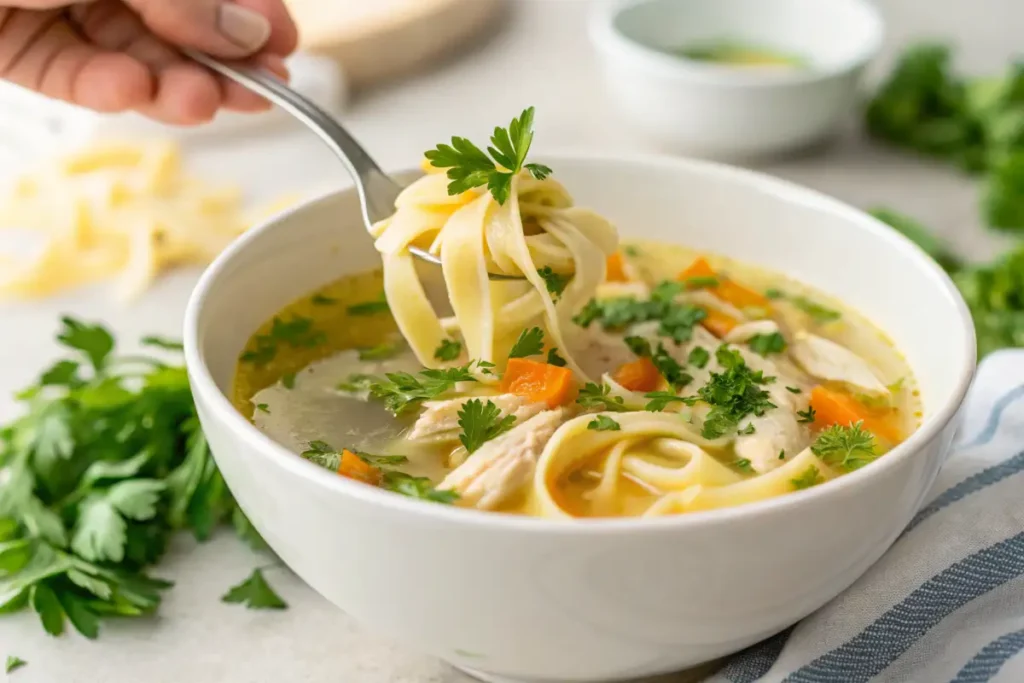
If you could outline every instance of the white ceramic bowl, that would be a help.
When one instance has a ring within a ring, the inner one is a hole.
[[[640,133],[672,151],[723,158],[739,158],[766,155],[808,145],[828,135],[856,104],[858,81],[864,67],[879,50],[884,27],[875,8],[866,0],[618,0],[598,5],[592,15],[590,36],[600,54],[611,102]],[[786,50],[809,60],[810,68],[782,70],[738,68],[688,60],[665,52],[698,42],[725,39]]]
[[[659,158],[628,159],[553,157],[544,159],[578,201],[612,218],[623,234],[687,244],[775,268],[833,294],[866,314],[893,337],[918,375],[926,415],[922,429],[876,463],[822,486],[748,506],[658,519],[555,521],[488,513],[419,502],[341,478],[306,461],[269,440],[235,410],[228,399],[236,360],[252,331],[286,304],[333,279],[375,267],[380,262],[362,226],[355,193],[349,190],[314,201],[251,231],[231,246],[204,274],[189,305],[185,329],[186,359],[201,419],[217,462],[240,505],[279,556],[305,581],[367,628],[462,667],[522,680],[567,681],[617,680],[684,668],[739,650],[790,625],[836,596],[882,555],[915,512],[949,449],[957,412],[976,366],[973,327],[962,299],[946,275],[906,239],[861,212],[809,190],[754,173],[708,163]]]

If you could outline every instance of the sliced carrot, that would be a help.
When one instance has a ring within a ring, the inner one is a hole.
[[[340,475],[375,486],[379,485],[381,480],[381,473],[380,469],[366,462],[356,454],[346,449],[342,451],[338,472]]]
[[[898,428],[885,418],[874,415],[868,408],[851,396],[822,386],[817,386],[811,392],[810,403],[815,415],[815,425],[819,430],[834,425],[848,426],[861,422],[864,428],[893,445],[902,440]]]
[[[625,271],[625,264],[623,254],[617,251],[607,258],[606,263],[606,282],[628,282],[629,279]]]
[[[719,284],[706,289],[725,301],[739,308],[754,307],[769,307],[769,301],[764,295],[717,274],[705,258],[699,257],[689,267],[681,272],[677,279],[683,281],[698,278],[716,278]]]
[[[659,386],[661,379],[660,373],[650,358],[643,357],[634,361],[625,363],[618,368],[613,375],[613,379],[621,386],[631,391],[644,392],[654,391]]]
[[[525,397],[534,402],[546,402],[551,408],[568,403],[573,399],[576,389],[571,369],[522,358],[512,358],[508,362],[501,384],[501,391]]]
[[[719,338],[723,338],[734,328],[738,325],[738,321],[731,316],[715,309],[710,309],[701,323],[706,329]]]

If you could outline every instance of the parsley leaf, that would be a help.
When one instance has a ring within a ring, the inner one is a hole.
[[[287,608],[287,603],[280,598],[266,581],[260,568],[256,568],[248,578],[231,588],[221,599],[224,603],[243,604],[250,609],[273,609],[277,610]]]
[[[277,317],[273,319],[270,332],[256,336],[248,349],[241,355],[240,360],[258,365],[265,365],[276,357],[279,344],[285,344],[293,348],[313,348],[328,341],[326,333],[315,329],[312,319],[300,316],[294,316],[287,321]]]
[[[542,353],[544,344],[544,335],[542,330],[538,327],[533,327],[523,331],[513,346],[509,354],[509,358],[520,358],[535,355]]]
[[[814,423],[816,416],[816,412],[812,406],[808,406],[807,410],[803,411],[797,411],[798,421],[800,423]]]
[[[820,304],[802,295],[795,295],[791,296],[777,289],[770,289],[765,292],[766,297],[773,300],[787,300],[794,306],[808,315],[818,324],[823,324],[836,321],[842,318],[842,314],[838,311]]]
[[[594,322],[599,321],[604,329],[617,330],[639,323],[651,321],[659,321],[658,334],[670,338],[677,343],[688,341],[692,336],[693,327],[705,318],[707,314],[703,309],[688,304],[675,302],[674,297],[682,288],[682,283],[665,281],[652,290],[651,298],[647,300],[639,300],[633,297],[617,297],[600,300],[593,299],[586,304],[573,319],[576,324],[585,328]]]
[[[311,300],[310,300],[312,304],[320,306],[331,305],[337,303],[337,299],[330,297],[320,293],[312,295]]]
[[[451,145],[441,144],[424,154],[433,167],[446,169],[449,180],[448,191],[450,195],[455,195],[477,187],[486,186],[498,203],[503,204],[509,197],[512,179],[524,168],[537,179],[544,179],[551,173],[551,169],[541,164],[524,164],[525,160],[533,139],[534,107],[528,107],[518,118],[514,118],[508,128],[496,127],[491,138],[492,146],[488,147],[490,157],[466,138],[452,137]]]
[[[645,410],[651,412],[660,412],[665,410],[669,404],[677,402],[687,403],[689,399],[679,396],[672,392],[664,391],[655,391],[645,394],[646,398],[651,399],[645,406]]]
[[[559,367],[564,367],[567,365],[567,361],[558,354],[556,348],[551,348],[548,352],[546,360],[547,364]]]
[[[395,493],[422,500],[443,504],[452,504],[460,497],[456,491],[435,489],[430,480],[424,477],[416,477],[396,471],[384,471],[381,488]]]
[[[347,314],[351,316],[370,316],[389,312],[390,308],[383,294],[377,299],[352,305],[346,308]]]
[[[710,353],[704,348],[696,345],[690,352],[688,356],[688,362],[696,367],[701,369],[705,368],[710,360]]]
[[[375,361],[384,360],[395,357],[404,347],[403,345],[391,342],[385,342],[369,348],[362,348],[358,350],[358,359],[364,361]]]
[[[68,347],[84,353],[97,373],[103,369],[110,354],[114,348],[114,340],[110,332],[100,325],[93,325],[87,324],[70,317],[65,317],[61,319],[64,328],[57,336],[58,341]]]
[[[580,390],[577,398],[576,403],[586,408],[599,408],[608,411],[613,411],[624,412],[628,410],[624,404],[624,399],[620,396],[610,396],[610,387],[605,384],[586,383]]]
[[[459,437],[460,441],[470,454],[476,451],[486,442],[511,429],[516,419],[514,415],[506,415],[502,417],[501,411],[496,404],[489,400],[485,403],[478,399],[472,399],[465,402],[458,414],[458,423],[463,430]]]
[[[289,390],[295,388],[296,376],[296,372],[290,372],[284,374],[281,378],[281,383],[283,387]]]
[[[269,409],[268,404],[264,403],[260,403],[255,405],[255,409],[262,412],[270,414],[269,413]]]
[[[365,382],[371,396],[384,401],[385,407],[395,415],[403,414],[419,406],[423,401],[432,399],[454,389],[456,383],[465,381],[469,382],[477,381],[470,371],[471,365],[467,365],[455,368],[425,370],[416,375],[406,372],[385,373],[385,379],[373,378]]]
[[[569,276],[561,275],[553,271],[552,267],[546,266],[537,271],[539,276],[544,280],[548,291],[556,301],[564,291],[570,279]]]
[[[750,474],[754,474],[755,472],[749,459],[741,458],[733,461],[732,465],[742,472]]]
[[[698,390],[698,398],[712,407],[702,426],[702,436],[709,439],[721,437],[738,426],[740,420],[749,415],[761,416],[767,411],[776,407],[769,399],[769,393],[760,387],[775,378],[765,378],[761,371],[753,371],[747,366],[738,352],[729,349],[723,345],[716,352],[716,359],[725,371],[721,373],[712,372],[709,381]]]
[[[811,464],[807,469],[795,478],[790,480],[796,490],[800,490],[812,487],[825,481],[821,476],[818,468]]]
[[[26,666],[27,662],[14,655],[10,655],[6,657],[5,673],[9,674],[22,667]]]
[[[611,418],[605,415],[597,415],[595,419],[588,423],[588,430],[605,431],[617,431],[621,430],[621,425]]]
[[[178,340],[169,339],[158,336],[151,335],[142,338],[140,342],[143,346],[147,346],[164,349],[170,351],[179,351],[183,350],[184,346],[182,342]]]
[[[812,452],[821,458],[828,464],[848,470],[858,469],[871,462],[878,456],[876,443],[873,434],[863,429],[862,424],[859,422],[851,426],[833,425],[820,433],[811,447]]]
[[[670,385],[678,391],[694,380],[692,376],[684,371],[682,365],[672,357],[660,342],[654,349],[649,341],[640,337],[631,336],[624,339],[625,343],[637,356],[650,358],[654,366]]]
[[[449,339],[443,339],[438,347],[434,350],[434,358],[443,361],[451,361],[456,359],[461,353],[463,343]]]
[[[752,351],[762,356],[767,356],[774,353],[780,353],[784,352],[787,346],[785,339],[779,332],[768,334],[756,334],[747,342]]]
[[[802,390],[798,387],[786,386],[786,390],[794,394],[801,394]]]

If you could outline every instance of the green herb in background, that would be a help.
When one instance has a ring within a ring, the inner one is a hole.
[[[5,668],[5,673],[9,674],[22,667],[26,666],[27,662],[14,655],[8,655],[6,659]]]
[[[877,138],[952,162],[968,171],[985,173],[981,209],[985,221],[992,227],[1011,231],[1024,230],[1024,61],[1015,63],[1001,76],[990,78],[963,78],[951,70],[951,49],[935,42],[915,45],[905,51],[889,77],[866,108],[867,131]]]
[[[257,549],[266,547],[236,504],[212,459],[198,421],[184,366],[150,356],[116,356],[113,336],[103,327],[65,318],[58,339],[73,354],[44,371],[37,384],[18,393],[26,413],[0,430],[0,579],[0,614],[32,607],[50,635],[63,634],[68,623],[89,639],[98,636],[101,620],[109,616],[136,617],[154,614],[171,583],[150,576],[146,570],[161,558],[173,533],[182,529],[205,541],[221,523],[231,522],[240,536]],[[173,350],[178,344],[161,340],[157,346]]]
[[[287,609],[287,604],[277,595],[266,581],[261,568],[256,568],[247,579],[230,589],[221,599],[225,603],[243,604],[250,609]]]
[[[916,220],[907,215],[885,207],[877,207],[869,210],[870,214],[894,228],[921,248],[947,271],[954,271],[962,266],[962,262],[942,240]]]

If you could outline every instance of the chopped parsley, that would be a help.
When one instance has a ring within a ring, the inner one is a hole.
[[[877,447],[874,436],[869,432],[863,429],[861,422],[849,426],[833,425],[820,433],[811,447],[812,452],[828,464],[847,470],[855,470],[871,462],[878,457]]]
[[[477,187],[486,186],[498,203],[503,204],[509,198],[513,177],[524,169],[541,181],[553,172],[549,167],[534,163],[526,164],[525,160],[533,139],[534,107],[529,107],[523,111],[519,117],[512,120],[508,128],[495,127],[487,154],[464,137],[452,137],[451,144],[439,144],[436,148],[425,153],[427,160],[436,168],[447,169],[449,195],[456,195]]]
[[[769,289],[764,292],[766,297],[773,300],[787,300],[797,308],[805,313],[809,316],[816,322],[820,324],[831,322],[841,319],[842,315],[839,311],[820,304],[802,295],[798,295],[790,296],[778,289]]]
[[[430,502],[445,504],[452,504],[459,498],[459,494],[454,491],[436,489],[431,481],[425,477],[417,477],[401,472],[393,470],[384,470],[380,487],[392,492]]]
[[[610,387],[606,384],[587,383],[580,390],[576,402],[578,404],[585,408],[598,408],[609,411],[623,412],[628,410],[624,404],[624,399],[620,396],[610,396]]]
[[[599,415],[587,425],[588,430],[603,431],[617,431],[621,430],[621,425],[610,417],[603,415]]]
[[[807,469],[795,478],[791,479],[792,484],[796,490],[800,490],[812,487],[825,481],[821,476],[818,468],[811,464]]]
[[[752,351],[762,356],[767,356],[774,353],[780,353],[784,352],[787,346],[785,339],[778,331],[770,334],[758,334],[749,339],[748,344]]]
[[[684,280],[683,284],[685,284],[686,288],[692,290],[696,289],[711,288],[717,287],[720,283],[718,278],[713,276],[696,276]]]
[[[348,315],[353,316],[371,316],[391,311],[383,292],[378,299],[359,303],[348,307],[346,310]]]
[[[690,352],[688,356],[688,362],[698,368],[702,369],[706,367],[710,359],[710,353],[704,348],[700,346],[695,346]]]
[[[296,372],[290,372],[283,375],[281,379],[281,384],[286,388],[290,390],[295,387],[296,377]]]
[[[665,410],[669,404],[678,402],[683,403],[688,403],[689,399],[679,396],[672,392],[664,391],[654,391],[645,394],[645,398],[651,399],[645,406],[645,410],[651,412],[660,412]]]
[[[626,245],[621,248],[624,254],[631,257],[635,257],[640,255],[640,249],[634,245]]]
[[[801,394],[802,390],[798,387],[786,386],[786,390],[794,394]]]
[[[723,345],[716,352],[716,360],[724,368],[724,372],[718,373],[712,372],[709,381],[698,390],[697,397],[712,407],[706,418],[702,427],[702,437],[710,439],[718,438],[737,428],[740,420],[749,415],[761,416],[767,411],[776,407],[769,399],[769,393],[760,387],[775,379],[763,376],[762,371],[753,371],[747,366],[738,352],[729,349]]]
[[[265,413],[269,413],[269,411],[268,404],[264,403],[258,403],[260,404],[256,404],[255,408],[260,411]]]
[[[509,353],[509,358],[521,358],[539,354],[543,352],[544,342],[544,335],[542,330],[538,327],[533,327],[523,331]]]
[[[798,421],[800,423],[814,423],[816,416],[816,412],[812,406],[808,406],[807,410],[803,411],[797,411]]]
[[[324,295],[320,293],[316,293],[311,298],[311,303],[315,305],[332,305],[337,303],[337,299]]]
[[[511,415],[502,416],[501,411],[496,404],[489,400],[485,403],[479,399],[472,399],[465,402],[458,414],[459,419],[458,423],[462,429],[459,439],[470,455],[488,441],[511,429],[516,420],[515,416]]]
[[[652,290],[651,298],[647,300],[640,300],[634,297],[617,297],[601,300],[591,299],[573,319],[576,324],[585,328],[597,321],[607,330],[619,330],[634,324],[652,321],[659,321],[658,335],[670,338],[677,343],[688,341],[692,336],[693,327],[706,317],[706,312],[701,308],[687,304],[674,302],[674,297],[683,288],[681,283],[665,281],[661,283]]]
[[[22,667],[26,666],[27,662],[14,655],[10,655],[6,657],[5,669],[5,673],[9,674]]]
[[[657,347],[653,348],[649,341],[641,337],[630,336],[623,339],[636,356],[649,358],[654,366],[670,385],[678,391],[694,380],[692,376],[684,371],[682,365],[671,356],[662,344],[658,343]]]
[[[375,376],[364,374],[356,373],[350,375],[345,381],[338,384],[335,388],[341,391],[351,393],[357,393],[363,391],[368,391],[370,387],[376,380]]]
[[[561,275],[553,271],[552,267],[546,266],[537,270],[537,273],[545,282],[547,290],[552,296],[554,300],[558,299],[565,289],[570,279],[569,276]]]
[[[442,369],[429,369],[416,374],[404,372],[385,373],[383,379],[375,377],[360,382],[360,388],[368,389],[372,397],[383,401],[386,408],[395,415],[400,415],[418,407],[423,401],[432,399],[452,390],[458,382],[472,382],[476,380],[471,371],[471,363],[461,367]]]
[[[275,316],[272,322],[271,329],[267,334],[257,335],[252,348],[242,354],[239,360],[257,365],[265,365],[276,357],[279,344],[285,344],[293,348],[313,348],[328,341],[326,333],[315,329],[313,325],[314,321],[310,318],[299,316],[294,316],[287,321]]]
[[[462,349],[462,343],[449,339],[443,339],[438,347],[434,350],[434,358],[443,361],[452,361],[460,356]]]
[[[754,474],[755,472],[749,459],[741,458],[733,461],[732,465],[743,473]]]
[[[556,348],[553,348],[548,351],[546,362],[550,365],[560,367],[564,367],[567,365],[567,361],[559,355]]]
[[[748,422],[746,426],[742,428],[737,430],[737,435],[750,435],[756,433],[756,429],[752,422]]]
[[[389,359],[397,355],[401,350],[404,347],[400,344],[384,342],[373,347],[358,349],[358,359],[364,361],[376,361]]]

